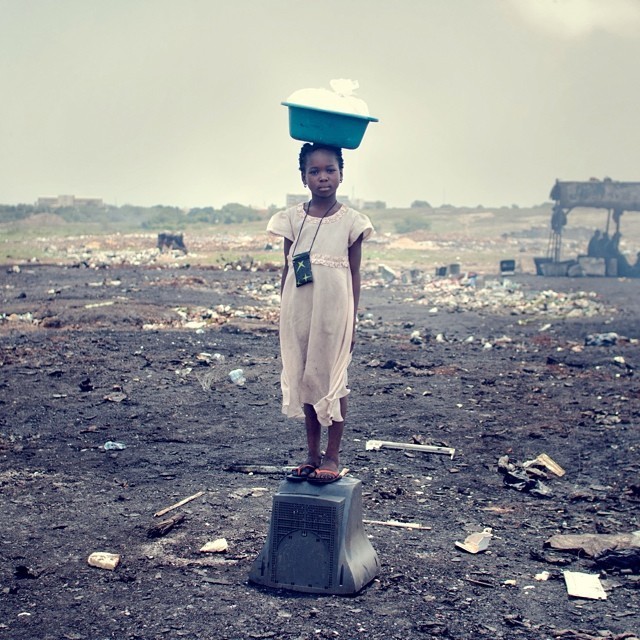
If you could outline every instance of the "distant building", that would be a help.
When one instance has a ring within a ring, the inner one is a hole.
[[[39,197],[36,203],[36,207],[50,208],[52,209],[57,208],[74,207],[91,206],[100,207],[104,206],[103,200],[100,198],[79,198],[72,195],[60,195],[56,197]]]

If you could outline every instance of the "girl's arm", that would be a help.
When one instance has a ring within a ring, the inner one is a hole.
[[[354,302],[354,313],[351,346],[351,351],[353,351],[355,340],[355,331],[360,294],[361,284],[360,270],[362,254],[362,248],[363,234],[361,234],[357,240],[353,243],[349,249],[349,262],[351,274]]]
[[[281,278],[281,297],[284,287],[284,285],[288,271],[288,256],[292,243],[292,241],[284,237],[284,265]]]

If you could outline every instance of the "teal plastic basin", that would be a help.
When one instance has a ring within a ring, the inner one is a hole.
[[[354,149],[360,145],[369,122],[378,122],[378,119],[370,116],[343,113],[315,108],[288,102],[282,102],[281,104],[288,107],[290,136],[299,141],[320,143],[341,148]]]

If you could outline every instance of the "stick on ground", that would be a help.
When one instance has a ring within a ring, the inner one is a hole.
[[[401,522],[394,520],[385,521],[371,520],[363,519],[363,523],[375,525],[395,527],[411,529],[418,530],[430,530],[433,528],[429,526],[425,526],[415,523],[409,523]]]
[[[205,491],[201,491],[180,501],[155,513],[154,516],[159,517],[173,510],[182,506],[195,499],[204,495]]]
[[[185,516],[183,513],[179,513],[167,519],[152,525],[147,531],[147,536],[151,538],[164,536],[175,526],[185,520]]]

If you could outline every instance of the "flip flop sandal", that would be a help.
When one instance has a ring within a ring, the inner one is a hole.
[[[315,469],[315,475],[307,478],[308,482],[315,484],[327,484],[335,482],[341,479],[342,476],[340,472],[327,469],[317,468],[319,469]]]
[[[317,470],[315,466],[308,464],[302,464],[289,472],[286,476],[286,480],[293,482],[300,482],[308,480],[310,474]]]

